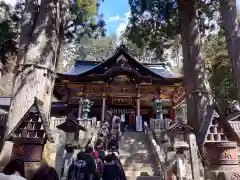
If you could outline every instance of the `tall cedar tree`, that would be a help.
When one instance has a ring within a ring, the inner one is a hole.
[[[210,93],[210,88],[205,63],[200,52],[201,34],[200,30],[204,30],[206,28],[206,24],[204,24],[204,17],[208,16],[211,19],[213,10],[207,4],[203,3],[198,4],[196,0],[180,0],[176,1],[166,0],[131,0],[130,3],[132,16],[130,19],[130,23],[126,30],[127,35],[129,40],[138,43],[140,47],[145,41],[150,44],[158,43],[158,48],[164,48],[169,39],[174,39],[179,34],[181,34],[183,54],[184,86],[185,85],[187,104],[187,114],[188,124],[192,126],[197,134],[206,115],[206,107],[212,103],[212,97]],[[158,42],[151,39],[155,38]],[[149,13],[150,17],[146,17]]]
[[[72,1],[64,0],[41,0],[40,5],[38,0],[26,0],[24,6],[25,6],[22,17],[19,47],[17,59],[17,65],[15,77],[13,85],[13,89],[7,124],[7,134],[10,133],[32,104],[35,96],[44,102],[43,108],[45,114],[49,119],[50,115],[51,101],[55,78],[55,71],[60,52],[61,45],[64,39],[64,35],[77,33],[77,26],[80,25],[83,27],[88,23],[85,18],[83,23],[79,21],[78,17],[81,17],[82,13],[78,16],[72,16],[69,20],[69,7],[75,6],[68,3]],[[8,150],[11,146],[11,143],[6,143],[3,150],[0,158],[7,160],[12,152]],[[69,32],[72,28],[73,27],[73,31]]]
[[[240,53],[239,49],[240,45],[240,30],[237,11],[236,0],[220,0],[220,10],[223,22],[224,29],[225,31],[225,35],[227,43],[228,56],[230,60],[232,68],[232,71],[234,76],[235,84],[234,84],[237,92],[238,98],[239,101],[240,97]]]

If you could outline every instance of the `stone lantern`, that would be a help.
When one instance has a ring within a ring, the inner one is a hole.
[[[84,120],[88,120],[88,114],[90,111],[90,109],[94,102],[93,102],[88,99],[82,99],[84,100],[80,101],[81,106],[82,104],[83,110],[82,108],[83,114],[82,120],[83,119]]]
[[[68,117],[65,122],[57,126],[57,128],[65,132],[66,134],[66,146],[69,147],[78,148],[79,144],[79,139],[78,135],[79,137],[79,131],[81,131],[79,130],[86,131],[86,128],[82,126],[77,123],[76,119]]]
[[[154,105],[156,114],[156,119],[163,119],[163,105],[164,101],[160,98],[156,97],[158,98],[155,98],[154,103],[153,101]]]

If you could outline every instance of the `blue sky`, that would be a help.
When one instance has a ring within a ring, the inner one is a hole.
[[[104,0],[104,3],[101,3],[100,9],[100,13],[103,13],[104,15],[104,20],[106,21],[107,25],[106,24],[107,34],[115,34],[119,35],[125,28],[128,22],[128,20],[130,9],[128,2],[128,0]],[[237,5],[240,6],[240,0],[237,0]]]
[[[107,24],[106,28],[107,30],[107,34],[115,34],[119,35],[121,31],[123,31],[127,24],[129,15],[130,9],[128,2],[128,0],[104,0],[104,3],[101,3],[101,5],[99,11],[104,14],[104,20],[105,20]]]
[[[115,34],[119,35],[125,28],[128,22],[128,20],[130,9],[128,2],[128,0],[104,0],[100,7],[100,13],[102,13],[104,14],[104,18],[107,24],[106,28],[107,30],[107,34]],[[11,4],[15,4],[17,0],[2,0],[4,1]],[[237,2],[238,8],[240,5],[240,0],[236,0]]]

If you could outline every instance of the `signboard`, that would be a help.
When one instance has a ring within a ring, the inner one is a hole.
[[[14,143],[12,151],[12,157],[16,158],[20,158],[27,162],[40,162],[41,160],[42,152],[43,150],[43,146],[41,145],[26,144],[22,144]]]
[[[110,105],[134,105],[135,103],[135,101],[133,97],[109,97],[108,95],[107,100],[107,104]]]
[[[141,97],[153,97],[151,98],[155,97],[156,91],[157,93],[157,88],[153,86],[145,85],[143,85],[139,87],[139,92],[140,90]]]
[[[142,116],[136,116],[136,131],[138,132],[142,132],[143,131],[142,124]]]

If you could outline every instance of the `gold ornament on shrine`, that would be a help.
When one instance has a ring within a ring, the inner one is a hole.
[[[161,94],[160,97],[162,99],[167,99],[169,97],[167,95],[163,94]]]
[[[83,92],[78,92],[77,95],[78,96],[80,97],[83,96]]]

